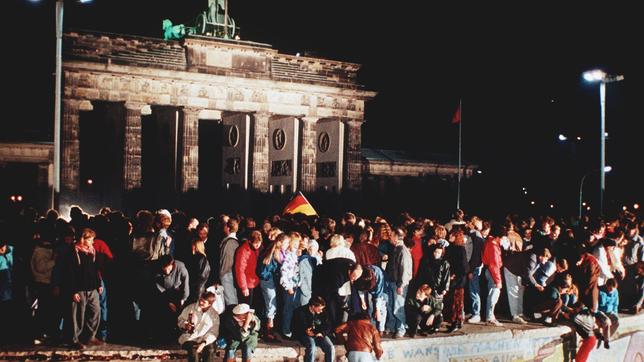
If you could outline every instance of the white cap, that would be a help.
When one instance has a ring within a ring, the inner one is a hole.
[[[248,304],[242,303],[234,307],[233,312],[233,314],[239,315],[241,314],[245,314],[250,312],[254,312],[254,309],[251,309]]]

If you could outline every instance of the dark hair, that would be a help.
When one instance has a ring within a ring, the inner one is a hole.
[[[614,247],[617,245],[615,240],[607,238],[603,239],[602,240],[602,246],[607,247]]]
[[[611,278],[606,281],[606,286],[609,287],[617,288],[618,284],[615,278]]]
[[[602,220],[600,219],[594,219],[590,221],[588,230],[592,233],[599,232],[604,226],[604,224]]]
[[[356,280],[354,284],[357,290],[361,291],[365,291],[372,290],[376,287],[377,282],[375,274],[373,270],[369,267],[364,267],[363,272],[360,278]]]
[[[561,267],[562,268],[567,270],[568,268],[568,263],[566,259],[562,258],[557,258],[556,261],[556,265]]]
[[[207,291],[201,295],[201,299],[207,300],[210,304],[212,304],[214,303],[216,299],[216,295],[214,293]]]
[[[563,274],[558,275],[553,283],[553,286],[556,288],[567,288],[568,286],[566,282],[567,277],[571,277],[571,274],[567,273],[563,273]]]
[[[4,239],[0,239],[0,248],[5,246],[7,245],[7,241],[3,240]]]
[[[495,237],[499,237],[506,236],[507,234],[507,230],[502,224],[498,223],[492,223],[489,235]]]
[[[323,297],[319,296],[315,296],[310,299],[309,304],[311,306],[326,306],[326,302]]]
[[[164,255],[159,257],[158,262],[159,264],[162,268],[167,266],[173,263],[174,261],[173,257],[170,255]]]

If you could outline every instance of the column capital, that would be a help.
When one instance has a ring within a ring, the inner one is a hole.
[[[66,98],[62,100],[63,110],[63,111],[72,112],[77,112],[80,108],[81,100],[78,99]]]
[[[185,106],[181,108],[181,110],[184,115],[188,115],[198,117],[200,112],[204,109],[204,108],[189,106]]]
[[[312,116],[306,116],[302,117],[298,117],[303,121],[309,123],[317,123],[321,118],[322,117]]]
[[[347,118],[343,118],[342,121],[349,126],[354,127],[361,127],[365,120],[361,119]]]
[[[139,113],[142,115],[147,115],[151,114],[151,106],[145,103],[139,102],[126,101],[124,104],[126,111]]]
[[[94,108],[90,100],[82,100],[80,101],[78,106],[80,111],[93,111],[94,109]]]

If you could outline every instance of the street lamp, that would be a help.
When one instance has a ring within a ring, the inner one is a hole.
[[[578,211],[579,211],[578,215],[580,220],[582,216],[582,206],[585,206],[586,204],[583,200],[583,185],[586,177],[591,174],[595,172],[601,170],[593,170],[583,175],[580,182],[579,193],[579,206]],[[612,170],[612,166],[606,166],[600,171],[604,171],[601,174],[610,172]],[[600,211],[601,213],[601,208]]]
[[[60,177],[61,155],[61,114],[62,68],[62,45],[64,4],[64,0],[56,0],[55,20],[56,30],[55,76],[54,113],[54,159],[53,164],[54,172],[51,202],[51,208],[55,208],[55,200],[56,196],[60,191]],[[88,3],[92,0],[76,0],[82,4]]]
[[[624,75],[609,75],[601,70],[597,69],[584,72],[582,77],[589,82],[599,82],[600,86],[600,103],[601,113],[600,136],[601,143],[600,148],[600,187],[599,210],[601,216],[603,213],[603,199],[605,187],[605,141],[606,137],[605,126],[605,107],[606,109],[605,101],[606,85],[607,83],[618,82],[624,80]]]

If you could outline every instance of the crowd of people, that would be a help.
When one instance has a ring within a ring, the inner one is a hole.
[[[29,332],[23,337],[3,327],[0,338],[20,342],[67,344],[77,349],[119,340],[153,343],[179,342],[193,360],[211,360],[216,348],[225,348],[226,360],[234,360],[236,351],[241,349],[243,361],[250,361],[259,339],[270,343],[292,338],[306,348],[305,361],[313,361],[318,346],[328,362],[335,359],[334,344],[345,343],[349,361],[371,361],[382,356],[381,338],[426,336],[441,331],[452,334],[468,323],[502,326],[495,309],[504,289],[511,323],[526,324],[529,320],[550,326],[562,323],[573,325],[584,340],[576,356],[583,361],[594,347],[610,348],[611,337],[619,327],[619,312],[640,313],[644,300],[644,239],[639,235],[643,224],[628,211],[610,219],[557,220],[547,216],[538,219],[513,215],[492,222],[457,210],[447,223],[402,213],[390,221],[380,217],[366,219],[349,212],[339,218],[274,215],[261,221],[239,215],[221,215],[202,222],[182,212],[140,210],[132,218],[107,208],[92,216],[73,206],[68,221],[52,209],[40,218],[34,213],[23,213],[20,222],[4,226],[5,236],[0,237],[0,306]]]

